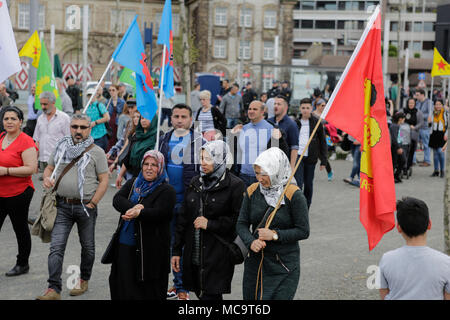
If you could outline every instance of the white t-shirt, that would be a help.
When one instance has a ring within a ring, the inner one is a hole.
[[[306,120],[300,119],[301,125],[301,127],[299,135],[299,145],[298,154],[301,155],[307,144],[310,136],[310,131],[309,120]],[[304,157],[308,156],[308,150],[305,151]]]
[[[380,261],[380,288],[390,290],[389,294],[384,298],[387,300],[443,300],[444,296],[444,290],[450,294],[450,257],[438,251],[426,246],[405,246],[388,252],[383,255]]]

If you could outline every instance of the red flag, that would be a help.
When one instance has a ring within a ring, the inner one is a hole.
[[[369,250],[373,249],[385,234],[395,227],[395,219],[394,214],[396,206],[395,188],[391,153],[390,138],[387,122],[383,82],[381,50],[381,18],[378,6],[368,23],[368,24],[346,68],[323,113],[322,117],[335,126],[358,140],[362,146],[360,173],[360,220],[367,233],[369,246]]]

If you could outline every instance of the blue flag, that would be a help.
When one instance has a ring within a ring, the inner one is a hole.
[[[174,94],[174,78],[173,71],[174,73],[173,54],[173,36],[172,19],[172,15],[171,0],[166,0],[164,7],[160,24],[157,43],[162,44],[166,46],[165,55],[165,65],[161,67],[160,76],[160,88],[162,88],[166,98],[171,98]],[[164,71],[164,78],[161,82],[161,77]],[[163,63],[163,60],[160,62]]]
[[[140,112],[142,117],[151,121],[156,113],[157,109],[157,102],[155,94],[153,90],[153,82],[145,60],[146,60],[145,50],[143,44],[139,28],[136,21],[138,15],[136,15],[112,56],[116,62],[134,71],[136,76],[136,102],[138,111]]]

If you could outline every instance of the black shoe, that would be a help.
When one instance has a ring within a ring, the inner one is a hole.
[[[23,266],[16,265],[9,271],[5,274],[5,275],[9,277],[14,276],[16,276],[28,273],[29,271],[29,265]]]
[[[402,181],[400,177],[398,176],[394,176],[394,182],[397,183],[402,183]]]
[[[429,176],[431,177],[435,177],[439,176],[439,171],[435,171],[432,173],[433,174]]]
[[[440,177],[443,178],[444,178],[444,173],[445,175],[444,171],[440,171]]]

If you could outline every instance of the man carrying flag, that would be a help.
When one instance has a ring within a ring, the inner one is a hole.
[[[394,212],[396,207],[395,188],[390,148],[390,138],[387,124],[384,97],[381,50],[381,18],[379,5],[372,16],[347,66],[322,115],[325,120],[358,140],[362,147],[360,181],[360,220],[367,232],[370,251],[381,241],[383,235],[395,226]]]
[[[20,71],[21,70],[21,66],[14,35],[12,27],[8,9],[7,4],[5,0],[0,0],[0,28],[1,32],[0,37],[0,84],[12,75]]]

